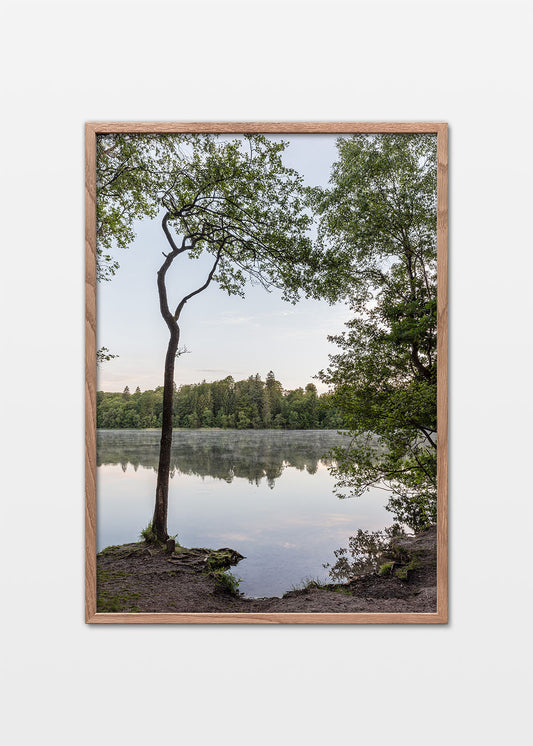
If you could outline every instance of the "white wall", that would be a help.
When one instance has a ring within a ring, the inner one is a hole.
[[[210,744],[320,744],[359,741],[366,744],[520,744],[526,742],[526,681],[531,603],[530,379],[531,375],[531,168],[529,23],[526,3],[383,4],[284,2],[135,4],[110,2],[4,2],[1,168],[1,307],[3,332],[1,377],[3,466],[1,473],[1,566],[3,715],[1,726],[9,744],[139,744],[148,742]],[[83,122],[109,120],[444,120],[450,123],[451,187],[451,454],[451,624],[447,627],[90,627],[83,624]]]

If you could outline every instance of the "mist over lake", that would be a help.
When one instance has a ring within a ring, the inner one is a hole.
[[[173,437],[170,478],[168,530],[184,547],[231,547],[246,557],[232,571],[241,580],[240,589],[246,596],[279,596],[308,578],[329,579],[324,563],[334,561],[333,551],[346,544],[358,529],[377,530],[392,523],[392,517],[384,508],[387,494],[375,488],[361,498],[340,499],[333,493],[334,481],[328,469],[328,451],[336,445],[345,443],[347,438],[334,431],[316,430],[279,431],[275,430],[175,430]],[[97,531],[98,551],[110,545],[137,541],[141,531],[152,519],[160,440],[160,430],[99,430],[97,436]]]

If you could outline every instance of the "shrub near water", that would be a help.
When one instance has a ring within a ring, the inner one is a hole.
[[[213,576],[221,586],[223,588],[228,591],[233,595],[238,596],[240,595],[239,586],[242,579],[235,576],[230,572],[222,570],[217,570],[211,573]]]

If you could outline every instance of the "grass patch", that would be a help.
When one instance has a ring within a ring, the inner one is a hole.
[[[378,574],[381,577],[387,577],[391,575],[395,562],[388,562],[383,564],[379,567]]]
[[[293,585],[291,589],[293,591],[297,591],[315,589],[322,589],[326,590],[329,589],[327,583],[325,583],[318,578],[306,577],[296,585]]]
[[[97,612],[104,612],[117,613],[122,612],[131,613],[140,612],[139,608],[134,602],[140,598],[140,594],[136,592],[123,591],[112,595],[109,591],[103,591],[98,594],[97,607]]]
[[[165,543],[167,542],[159,540],[153,528],[153,522],[150,522],[145,528],[140,531],[139,538],[148,544],[151,544],[156,546],[163,547],[167,544]],[[180,545],[178,539],[178,534],[172,536],[168,536],[168,539],[174,539],[176,546],[176,550]]]
[[[315,589],[326,590],[331,592],[340,593],[349,596],[353,596],[353,594],[346,586],[340,585],[335,585],[330,583],[324,582],[318,578],[306,578],[298,584],[292,586],[291,590],[294,591],[311,590]]]
[[[231,595],[240,596],[239,585],[242,579],[235,576],[231,573],[223,570],[215,570],[210,573],[224,590],[227,590]]]
[[[397,569],[394,574],[398,578],[402,580],[408,580],[410,572],[420,567],[421,565],[420,561],[416,558],[413,558],[410,563]]]
[[[151,521],[145,528],[141,530],[139,537],[147,543],[160,546],[164,543],[158,539],[156,534],[153,529],[153,525]]]
[[[132,574],[126,571],[118,571],[104,570],[103,568],[97,567],[97,583],[99,584],[107,581],[111,581],[128,577]]]
[[[123,580],[132,574],[125,571],[113,571],[97,568],[97,611],[103,613],[108,612],[112,613],[127,612],[139,612],[140,610],[135,602],[140,598],[140,594],[125,588],[120,589],[116,593],[102,588],[102,584],[118,580]]]
[[[333,590],[333,592],[340,593],[349,596],[353,596],[353,593],[347,588],[342,586],[338,586],[334,588],[329,590]]]
[[[124,548],[118,545],[112,545],[110,546],[105,548],[99,552],[99,555],[106,556],[112,556],[120,553],[123,549]]]

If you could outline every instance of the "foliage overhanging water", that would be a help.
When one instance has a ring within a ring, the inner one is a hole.
[[[334,431],[175,430],[172,448],[168,530],[185,546],[231,547],[247,557],[232,570],[241,580],[240,589],[248,596],[279,596],[309,578],[328,580],[328,575],[322,564],[333,561],[333,551],[346,544],[359,528],[376,530],[392,523],[392,516],[384,510],[385,494],[375,489],[361,498],[341,500],[333,494],[334,481],[328,472],[326,453],[346,439]],[[112,544],[119,544],[138,540],[140,531],[150,520],[153,508],[160,435],[159,430],[99,430],[97,445],[98,550]]]

